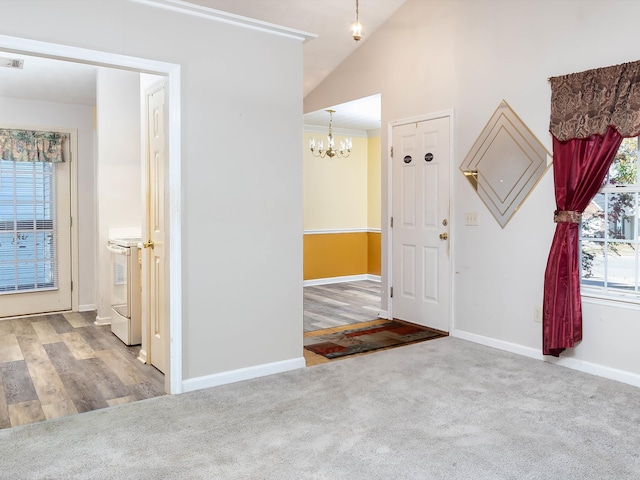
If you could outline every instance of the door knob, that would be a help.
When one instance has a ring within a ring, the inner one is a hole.
[[[442,240],[447,240],[448,238],[448,233],[444,232],[439,235],[439,238]]]
[[[154,247],[154,242],[152,240],[146,241],[148,242],[143,243],[143,247],[145,248],[149,248],[153,249]]]

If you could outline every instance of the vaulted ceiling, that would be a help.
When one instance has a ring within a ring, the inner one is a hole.
[[[359,0],[359,19],[364,27],[363,39],[356,43],[349,33],[350,24],[355,20],[356,0],[189,0],[190,3],[208,7],[303,31],[319,35],[314,39],[304,43],[304,92],[305,96],[361,45],[368,40],[373,32],[389,18],[406,0]]]
[[[355,18],[355,0],[188,0],[193,4],[211,8],[319,35],[314,39],[306,41],[303,47],[304,65],[304,96],[312,90],[352,53],[370,38],[374,31],[388,19],[406,0],[359,0],[359,18],[364,27],[364,34],[361,42],[355,42],[349,32],[349,26]],[[85,65],[0,52],[0,96],[37,100],[50,100],[50,91],[56,91],[56,102],[95,105],[95,89],[96,67]],[[347,128],[373,127],[369,119],[360,118],[354,113],[346,110],[362,111],[366,108],[343,105],[334,122],[338,127],[343,119]],[[25,61],[23,69],[1,68],[6,58],[19,58]],[[326,114],[320,113],[305,118],[306,123],[326,124]],[[371,110],[371,103],[373,99],[368,99],[366,110]]]

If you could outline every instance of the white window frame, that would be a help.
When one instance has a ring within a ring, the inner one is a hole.
[[[612,304],[618,306],[627,306],[640,309],[640,228],[639,224],[640,220],[640,183],[631,185],[609,185],[601,188],[597,194],[605,193],[605,219],[608,218],[609,194],[615,193],[619,194],[630,193],[635,195],[635,219],[633,236],[632,240],[618,239],[600,238],[582,238],[582,227],[579,231],[580,253],[579,261],[581,288],[581,294],[583,298],[595,303]],[[606,285],[608,265],[607,260],[609,251],[605,247],[605,284],[600,286],[585,284],[582,280],[582,249],[583,241],[601,243],[605,246],[611,243],[628,243],[634,245],[636,250],[635,277],[635,290],[613,288]],[[640,137],[638,137],[638,154],[637,161],[640,160]],[[640,168],[638,168],[638,181],[640,182]]]

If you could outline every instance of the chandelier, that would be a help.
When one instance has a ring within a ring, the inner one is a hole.
[[[359,0],[356,0],[356,20],[351,25],[351,33],[353,37],[356,42],[360,40],[362,36],[362,25],[359,21]]]
[[[317,151],[316,150],[316,143],[315,138],[310,139],[309,145],[312,153],[315,157],[324,158],[327,156],[332,159],[335,155],[339,158],[346,158],[350,155],[352,147],[352,142],[350,138],[346,138],[345,141],[340,141],[340,149],[336,150],[334,147],[334,138],[332,132],[332,116],[335,110],[324,110],[330,114],[329,128],[327,142],[327,149],[325,150],[323,141],[319,141]]]

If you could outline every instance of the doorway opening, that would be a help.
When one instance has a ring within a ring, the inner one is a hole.
[[[304,326],[305,344],[313,333],[328,328],[346,328],[360,322],[379,319],[380,312],[381,162],[381,95],[377,94],[308,113],[304,117],[304,186]],[[319,146],[328,146],[328,130],[330,120],[336,148],[351,145],[351,152],[347,155],[317,157]],[[315,153],[309,149],[315,141]]]
[[[30,40],[2,36],[0,40],[0,50],[12,54],[54,60],[98,67],[141,73],[152,74],[163,78],[166,90],[167,120],[167,159],[165,166],[167,172],[165,186],[166,203],[170,208],[166,209],[165,219],[167,223],[166,244],[166,263],[171,269],[172,274],[164,283],[167,300],[167,314],[166,325],[168,332],[165,341],[165,349],[167,356],[167,364],[164,389],[166,393],[180,393],[182,389],[181,313],[181,278],[180,235],[175,233],[181,231],[180,200],[181,181],[180,176],[180,126],[179,122],[180,100],[180,69],[178,65],[147,59],[127,57],[120,55],[65,46]],[[96,253],[105,246],[95,242]],[[80,184],[78,195],[82,196],[85,185]],[[85,198],[85,203],[93,204],[93,198]],[[69,315],[82,315],[76,312]],[[92,305],[85,305],[86,309]]]

